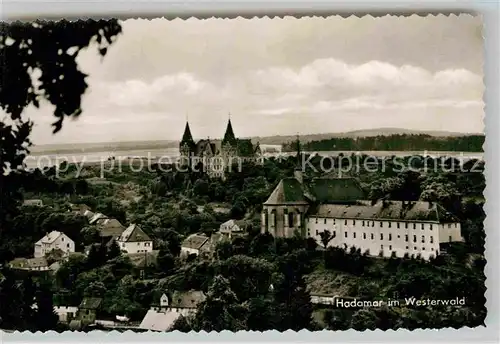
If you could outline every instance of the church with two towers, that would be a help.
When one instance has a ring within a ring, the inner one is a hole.
[[[211,178],[220,178],[224,179],[226,172],[232,168],[235,164],[240,166],[244,161],[253,161],[257,163],[262,163],[263,159],[259,143],[253,144],[251,139],[240,139],[235,136],[230,117],[222,140],[209,138],[200,140],[195,142],[190,129],[189,122],[186,122],[184,133],[180,142],[179,147],[181,157],[190,167],[194,169],[198,167],[201,162],[204,170]]]

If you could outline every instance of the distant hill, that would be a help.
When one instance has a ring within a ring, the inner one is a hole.
[[[84,152],[100,152],[104,151],[121,152],[133,150],[158,149],[178,148],[179,140],[151,140],[149,141],[107,142],[101,143],[50,144],[51,145],[37,145],[30,148],[32,154],[58,154]],[[304,134],[300,135],[301,142],[317,141],[341,137],[348,138],[381,136],[385,136],[401,134],[414,135],[423,134],[438,137],[460,137],[472,135],[485,135],[482,133],[462,133],[442,131],[423,131],[395,128],[378,128],[374,129],[366,129],[346,132],[336,133]],[[296,135],[284,135],[280,136],[252,137],[254,143],[258,142],[268,145],[281,145],[296,140]]]
[[[377,128],[375,129],[368,129],[345,132],[337,133],[332,133],[310,134],[300,135],[300,140],[304,142],[323,140],[333,138],[338,138],[342,137],[347,138],[365,137],[382,136],[386,136],[402,134],[411,135],[428,135],[436,137],[458,137],[474,135],[485,135],[482,133],[465,133],[442,131],[424,131],[395,128]],[[280,136],[260,137],[252,138],[252,141],[258,141],[263,144],[280,144],[296,140],[296,135],[288,135],[284,136]]]

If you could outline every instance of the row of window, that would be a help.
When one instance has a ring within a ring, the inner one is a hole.
[[[419,248],[415,246],[414,245],[413,250],[417,251],[418,249]],[[389,245],[389,250],[392,250],[392,245]],[[424,251],[427,249],[424,247],[422,247],[421,250]],[[381,249],[383,250],[384,249],[384,245],[381,245]],[[408,250],[409,250],[409,246],[406,246],[405,249]],[[434,251],[434,249],[431,249],[431,251]]]
[[[417,229],[417,225],[416,223],[410,224],[408,222],[399,223],[401,222],[395,222],[398,229],[402,227],[404,223],[404,229],[408,229],[410,225],[413,225],[413,229]],[[375,221],[361,220],[362,226],[370,227],[375,227]],[[384,222],[380,221],[379,225],[382,229],[384,226]],[[391,228],[393,222],[388,222],[388,228]],[[352,220],[347,220],[344,220],[344,225],[348,225],[348,221]],[[356,225],[356,220],[353,220],[352,221],[352,225]],[[315,223],[317,224],[319,219],[315,217]],[[322,220],[324,220],[324,224],[327,224],[327,220],[326,218]],[[430,227],[431,231],[433,229],[433,225],[431,224],[430,223]],[[422,223],[421,225],[421,229],[424,229],[424,224]],[[454,227],[456,228],[459,226],[455,222]],[[336,219],[333,219],[333,224],[336,224]],[[451,228],[452,224],[448,224],[448,228]],[[309,217],[309,221],[313,220]]]
[[[423,234],[421,237],[421,242],[424,243],[426,242],[425,236]],[[374,233],[370,233],[370,238],[371,240],[375,240],[375,238]],[[392,233],[389,233],[387,239],[388,237],[388,241],[392,241]],[[433,236],[429,236],[429,241],[430,243],[434,243]],[[336,238],[336,231],[332,231],[332,238]],[[384,234],[380,232],[380,240],[384,240]],[[417,242],[417,235],[413,235],[413,242]],[[344,232],[344,238],[348,238],[348,231]],[[409,235],[405,235],[405,241],[408,242],[409,240]],[[354,238],[358,237],[356,232],[352,232]],[[363,239],[367,239],[367,237],[366,233],[363,233]],[[319,236],[319,230],[316,230],[316,236]],[[400,238],[400,235],[398,235],[398,238]]]

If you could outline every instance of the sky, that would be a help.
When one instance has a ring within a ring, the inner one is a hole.
[[[32,137],[34,144],[48,144],[148,140],[177,140],[181,138],[187,118],[194,138],[222,138],[230,114],[235,134],[240,137],[344,132],[354,130],[392,127],[419,130],[443,130],[457,132],[483,132],[483,53],[482,22],[479,17],[461,16],[364,17],[292,18],[263,19],[153,20],[132,19],[122,22],[123,31],[103,59],[93,45],[80,53],[77,59],[81,70],[87,74],[88,91],[83,97],[81,116],[75,120],[67,119],[59,133],[52,135],[53,107],[44,103],[40,109],[28,108],[23,115],[35,121]]]

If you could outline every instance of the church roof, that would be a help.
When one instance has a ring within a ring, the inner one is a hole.
[[[356,204],[349,205],[335,204],[327,204],[319,205],[308,212],[312,216],[331,218],[364,219],[375,220],[412,221],[422,221],[446,223],[455,222],[460,222],[457,218],[438,204],[424,201],[379,201],[373,205],[368,201],[360,201]]]
[[[364,193],[359,184],[354,178],[317,178],[312,180],[308,185],[302,184],[295,178],[283,178],[271,194],[268,199],[263,205],[298,204],[309,204],[312,200],[321,203],[337,203],[354,202],[359,199],[363,199]]]
[[[279,183],[264,204],[265,205],[295,204],[307,204],[309,203],[305,195],[304,189],[302,184],[298,180],[294,178],[283,178]]]

